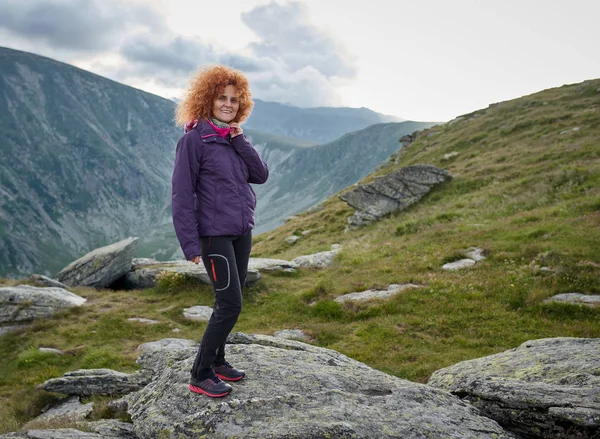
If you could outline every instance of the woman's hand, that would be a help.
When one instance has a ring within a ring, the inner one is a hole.
[[[230,134],[231,138],[235,137],[243,133],[243,131],[239,124],[239,123],[234,122],[230,124],[230,129],[231,127]]]
[[[199,264],[200,260],[200,256],[195,256],[194,258],[190,259],[190,262],[192,262],[196,264]]]

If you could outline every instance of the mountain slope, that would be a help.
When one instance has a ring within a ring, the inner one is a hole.
[[[257,233],[271,229],[281,224],[283,218],[307,208],[315,204],[341,189],[356,182],[371,172],[400,147],[399,139],[406,134],[434,125],[430,123],[405,121],[398,123],[376,124],[362,130],[346,134],[334,141],[327,144],[295,151],[275,166],[273,165],[269,183],[255,187],[257,195]],[[269,152],[261,150],[259,145],[258,150],[269,158]]]
[[[2,48],[0,52],[0,68],[2,75],[0,82],[0,127],[3,133],[0,143],[3,159],[0,169],[2,195],[0,202],[0,270],[1,274],[25,272],[41,268],[47,272],[55,272],[71,261],[74,256],[132,233],[146,229],[159,219],[167,199],[170,170],[167,165],[173,161],[174,143],[179,133],[173,124],[173,104],[165,99],[128,87],[79,69],[39,56]]]
[[[242,312],[234,330],[254,334],[271,334],[282,329],[301,329],[312,338],[310,343],[336,350],[367,365],[402,378],[425,383],[434,371],[463,361],[515,348],[528,340],[558,337],[600,338],[600,308],[544,302],[555,294],[571,292],[600,295],[600,79],[553,89],[492,106],[419,133],[418,138],[363,180],[368,181],[407,165],[425,163],[448,169],[455,177],[405,212],[395,214],[361,229],[345,232],[346,220],[353,210],[335,196],[328,199],[320,211],[302,213],[279,228],[255,237],[253,255],[290,259],[330,248],[334,242],[344,246],[331,267],[319,270],[302,268],[293,273],[264,273],[260,281],[246,290]],[[76,288],[74,292],[89,299],[85,307],[39,321],[15,333],[0,337],[0,396],[4,398],[0,410],[0,432],[17,430],[44,408],[52,397],[35,388],[36,384],[74,369],[110,368],[128,372],[135,371],[139,344],[172,336],[175,327],[180,338],[197,339],[206,324],[185,320],[181,310],[196,305],[212,306],[214,298],[211,287],[195,285],[178,276],[163,278],[157,287],[144,293]],[[409,282],[420,285],[385,300],[340,304],[332,300],[343,294]],[[466,271],[444,271],[442,264],[462,258],[471,245],[485,249],[487,258]],[[145,326],[127,320],[134,315],[158,320],[158,324]],[[38,351],[47,345],[61,349],[67,355],[55,355]],[[291,233],[302,237],[293,245],[284,242]],[[105,397],[94,399],[104,414]]]
[[[0,48],[0,132],[0,150],[4,159],[0,165],[0,275],[24,275],[35,271],[53,275],[74,259],[95,248],[131,235],[141,237],[137,255],[167,259],[182,256],[172,226],[170,208],[170,184],[175,146],[182,133],[173,123],[174,103],[59,62],[32,54]],[[326,153],[332,146],[315,146],[314,142],[255,130],[248,126],[246,130],[271,168],[272,175],[267,186],[257,189],[266,193],[257,213],[259,232],[280,223],[282,218],[348,184],[364,176],[396,149],[398,137],[405,131],[388,128],[382,131],[392,136],[388,138],[370,135],[358,142],[332,142],[339,150],[335,155]],[[343,125],[345,116],[353,127],[358,114],[363,122],[381,117],[369,110],[336,108],[302,109],[276,104],[277,108],[284,107],[289,114],[319,115],[320,122],[330,126]],[[360,146],[369,149],[369,166],[358,170],[348,164],[362,161]],[[337,176],[330,182],[323,176],[342,169],[346,179]],[[340,151],[346,149],[347,164],[339,161]],[[259,118],[261,105],[272,107],[263,101],[252,115]],[[306,179],[294,185],[292,178]],[[286,162],[286,172],[277,171]],[[272,126],[281,122],[275,117]],[[316,153],[319,163],[313,163]]]
[[[329,249],[334,242],[343,245],[343,250],[328,272],[304,273],[296,278],[267,278],[258,304],[248,311],[240,330],[267,332],[278,327],[300,328],[311,334],[319,345],[335,349],[377,368],[413,380],[425,381],[434,370],[462,361],[514,348],[527,340],[550,337],[600,337],[600,310],[576,305],[543,303],[551,296],[562,293],[600,294],[600,79],[544,91],[515,100],[500,103],[421,132],[413,143],[403,148],[363,182],[412,164],[430,164],[449,170],[454,177],[406,212],[394,214],[365,228],[345,232],[348,218],[354,211],[334,195],[327,200],[322,211],[301,213],[280,227],[256,237],[253,255],[286,259]],[[332,300],[342,294],[409,282],[423,286],[389,300],[342,306]],[[456,272],[442,270],[442,264],[464,258],[469,247],[484,248],[487,257],[472,268]],[[292,245],[286,243],[285,238],[293,234],[301,237]]]
[[[296,138],[320,144],[331,142],[346,133],[360,130],[374,124],[390,122],[402,122],[400,118],[393,116],[387,116],[365,108],[349,108],[345,107],[335,108],[327,107],[303,108],[255,99],[255,106],[246,126],[250,128],[283,136]]]

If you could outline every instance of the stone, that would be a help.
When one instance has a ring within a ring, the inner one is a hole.
[[[348,220],[348,228],[353,229],[367,225],[389,214],[405,210],[416,203],[436,186],[452,178],[451,174],[447,171],[430,165],[412,165],[400,169],[378,178],[371,182],[342,193],[338,197],[357,210]]]
[[[361,292],[355,292],[336,297],[335,302],[342,303],[349,301],[366,301],[376,299],[388,299],[408,289],[421,288],[421,285],[409,284],[392,284],[385,290],[376,290],[374,289]]]
[[[302,331],[303,330],[297,329],[283,329],[285,330],[276,331],[273,335],[274,337],[279,338],[291,340],[308,340],[311,338]]]
[[[151,319],[136,317],[131,317],[133,318],[129,318],[126,320],[133,322],[137,322],[151,325],[160,323],[159,321]]]
[[[305,230],[300,233],[304,236],[305,236],[313,232],[311,231],[313,230],[307,229],[309,230]]]
[[[59,420],[64,421],[77,421],[85,419],[89,415],[90,415],[93,409],[93,403],[82,404],[80,401],[79,396],[70,396],[60,401],[54,406],[49,409],[36,418],[35,421],[47,421],[51,420],[55,421]]]
[[[517,434],[526,437],[549,437],[556,438],[597,437],[600,427],[600,375],[600,339],[570,338],[551,338],[528,341],[516,348],[493,355],[463,362],[434,372],[427,385],[449,391],[474,405],[484,415],[495,420]]]
[[[132,264],[133,254],[137,246],[138,238],[131,237],[110,245],[93,250],[70,264],[59,272],[56,277],[59,281],[71,286],[88,286],[100,289],[105,288],[130,271]]]
[[[479,248],[475,248],[471,247],[473,248],[469,248],[467,253],[466,254],[467,257],[477,262],[487,259],[484,255],[485,251],[483,249]]]
[[[291,235],[285,239],[285,242],[289,244],[293,244],[300,239],[302,238],[300,237],[295,235]]]
[[[52,316],[58,312],[69,308],[83,305],[87,300],[68,291],[61,288],[47,287],[36,287],[28,285],[19,285],[12,287],[0,287],[0,323],[8,323],[26,321]]]
[[[578,127],[574,127],[574,128],[567,130],[562,131],[558,134],[562,135],[570,133],[579,131],[581,129]]]
[[[284,217],[284,222],[286,223],[290,221],[294,220],[298,218],[298,216],[293,215],[285,218]]]
[[[62,377],[50,379],[36,387],[47,391],[71,395],[87,396],[98,395],[120,395],[129,393],[140,388],[146,383],[145,377],[138,373],[129,374],[108,369],[82,369],[65,373]]]
[[[37,285],[44,287],[55,287],[64,289],[68,289],[68,286],[54,279],[52,279],[46,276],[37,274],[34,274],[29,277],[29,280],[33,281]]]
[[[338,244],[333,244],[330,251],[320,252],[314,254],[308,255],[304,255],[296,257],[293,261],[298,267],[313,268],[324,268],[330,266],[333,262],[334,256],[341,251],[342,247]]]
[[[447,263],[442,266],[443,269],[452,271],[471,267],[477,263],[472,259],[462,259],[460,260],[449,263]]]
[[[58,349],[45,347],[40,347],[39,350],[40,352],[45,353],[55,354],[59,355],[63,355],[64,353],[63,351]]]
[[[565,293],[556,295],[544,300],[544,303],[558,302],[561,303],[567,303],[590,306],[591,307],[600,306],[600,295],[587,295],[580,293]]]
[[[204,306],[196,306],[192,307],[183,309],[183,314],[186,319],[196,321],[208,321],[212,315],[213,309],[212,307]]]
[[[286,271],[291,269],[293,271],[297,268],[297,264],[293,262],[285,260],[278,259],[260,258],[251,258],[249,259],[249,263],[248,267],[260,271]]]
[[[460,154],[456,151],[453,151],[453,152],[445,154],[444,153],[443,160],[448,160],[459,155]]]
[[[264,438],[278,439],[289,438],[402,438],[406,439],[430,437],[481,438],[514,438],[495,422],[482,416],[473,408],[448,393],[424,385],[403,380],[371,368],[334,351],[294,341],[265,336],[256,337],[233,333],[228,340],[242,342],[227,345],[227,357],[232,363],[248,372],[248,377],[236,384],[231,395],[217,399],[201,397],[188,391],[189,374],[196,352],[157,351],[155,368],[158,372],[147,386],[126,397],[135,433],[140,439],[155,438],[158,431],[167,437]],[[148,365],[148,357],[142,364]]]
[[[131,271],[124,276],[123,283],[125,289],[142,289],[155,287],[162,275],[179,274],[186,276],[196,281],[200,284],[211,285],[211,280],[202,262],[198,264],[183,260],[176,260],[153,263],[134,265]],[[258,270],[253,268],[249,268],[246,281],[247,285],[253,283],[260,279],[260,274]]]

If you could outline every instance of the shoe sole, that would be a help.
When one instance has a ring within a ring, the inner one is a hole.
[[[235,378],[229,377],[216,373],[217,377],[222,380],[225,381],[238,381],[244,378],[246,376],[244,375]]]
[[[189,386],[189,390],[194,393],[207,395],[208,396],[214,398],[223,397],[229,394],[231,392],[229,391],[228,391],[224,393],[217,394],[208,392],[200,388],[201,387],[194,386],[190,384]]]

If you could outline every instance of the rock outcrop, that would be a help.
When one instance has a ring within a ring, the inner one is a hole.
[[[133,432],[133,425],[127,423],[114,420],[104,420],[93,422],[85,422],[85,428],[93,432],[86,431],[86,432],[71,428],[67,428],[44,430],[33,429],[22,432],[0,435],[0,439],[138,439]]]
[[[581,293],[563,293],[551,297],[545,300],[544,303],[558,302],[559,303],[568,303],[578,305],[583,305],[591,307],[600,306],[600,295],[588,295]]]
[[[93,409],[93,403],[88,403],[84,404],[80,402],[80,398],[74,395],[66,398],[43,413],[34,420],[37,421],[61,420],[70,421],[83,420],[89,415],[90,415]]]
[[[479,415],[475,409],[447,393],[427,386],[402,380],[371,368],[334,351],[297,342],[266,336],[248,336],[244,334],[232,334],[229,338],[228,359],[248,372],[248,377],[236,384],[231,396],[215,400],[194,394],[188,390],[189,374],[196,352],[193,348],[154,350],[143,354],[137,362],[144,368],[153,367],[153,379],[146,387],[125,397],[137,436],[141,438],[155,438],[158,431],[169,437],[307,438],[327,437],[386,438],[458,437],[463,438],[513,438],[493,421]]]
[[[295,264],[299,267],[310,268],[324,268],[330,266],[333,262],[334,257],[342,250],[342,246],[338,244],[334,244],[331,246],[331,250],[312,254],[299,256],[294,259],[293,262]]]
[[[293,271],[297,268],[297,264],[293,262],[285,260],[278,259],[260,258],[250,258],[248,266],[251,269],[255,269],[261,271]]]
[[[442,269],[450,271],[454,271],[472,267],[478,262],[482,261],[486,259],[485,255],[486,251],[483,249],[475,247],[471,247],[466,250],[465,258],[444,264],[442,267]]]
[[[55,287],[59,288],[68,289],[68,286],[56,280],[43,275],[35,274],[29,276],[29,280],[33,281],[37,286],[46,287]]]
[[[86,299],[60,288],[43,288],[26,285],[20,285],[13,287],[0,287],[0,323],[7,323],[25,321],[48,317],[60,311],[71,307],[80,306],[86,302]]]
[[[552,338],[525,342],[517,348],[494,355],[464,362],[436,371],[429,380],[428,385],[449,391],[474,405],[486,416],[497,421],[507,429],[526,437],[550,437],[555,438],[600,437],[600,339]]]
[[[151,288],[155,286],[162,275],[173,273],[185,276],[195,280],[199,283],[209,285],[211,284],[210,278],[202,262],[198,264],[183,260],[175,260],[162,262],[155,261],[138,264],[132,266],[132,270],[126,273],[123,279],[123,284],[125,289],[138,289]],[[253,283],[260,279],[260,274],[258,270],[253,268],[249,268],[246,283]]]
[[[119,242],[93,250],[70,264],[58,273],[57,280],[70,286],[89,286],[97,288],[105,288],[130,271],[132,264],[133,255],[137,244],[138,238],[128,238]]]
[[[452,178],[451,174],[447,171],[430,165],[412,165],[400,169],[378,178],[367,184],[359,185],[352,190],[343,193],[338,197],[356,209],[355,214],[348,219],[349,228],[358,228],[369,224],[389,214],[407,209],[425,196],[436,186]]]
[[[450,271],[454,271],[462,269],[471,267],[475,265],[477,261],[467,258],[463,259],[444,264],[442,267],[442,269]]]
[[[360,292],[355,292],[342,295],[337,297],[335,301],[339,303],[343,303],[349,301],[359,301],[357,302],[367,301],[375,299],[388,299],[408,289],[421,288],[421,285],[411,284],[390,284],[386,290],[377,290],[373,289]]]
[[[108,369],[83,369],[65,373],[62,377],[53,378],[39,385],[38,388],[48,391],[70,395],[88,396],[97,395],[123,395],[139,389],[146,384],[148,378],[142,373],[129,374]]]

